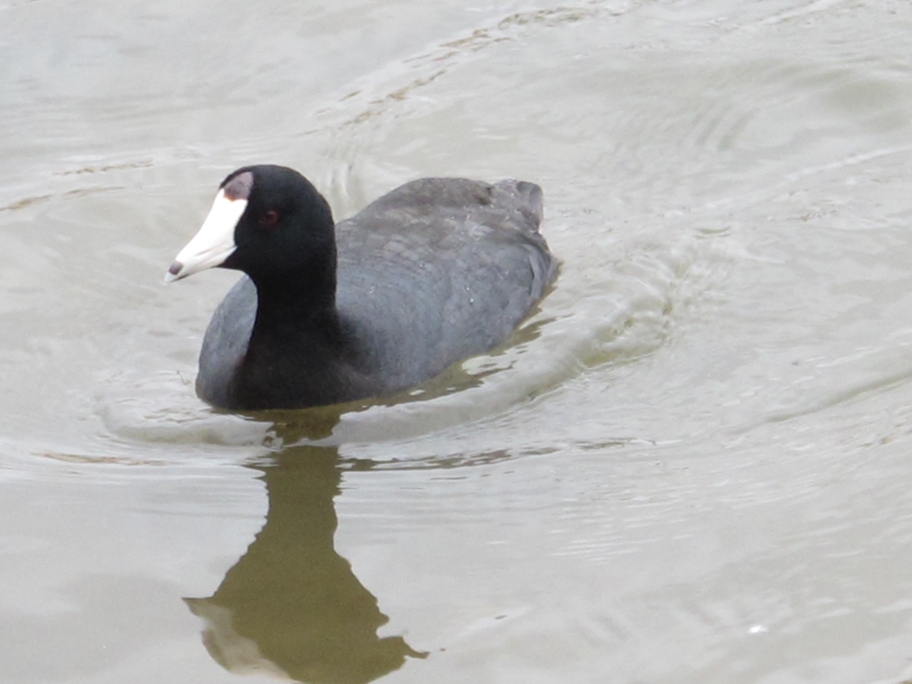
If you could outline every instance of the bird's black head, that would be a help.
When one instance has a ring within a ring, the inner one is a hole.
[[[168,281],[179,279],[211,267],[223,267],[244,271],[257,283],[299,278],[309,279],[324,279],[329,275],[334,279],[335,267],[335,243],[333,219],[329,205],[309,181],[296,171],[285,167],[270,165],[242,167],[231,174],[223,181],[209,214],[197,234],[177,256],[166,277]]]

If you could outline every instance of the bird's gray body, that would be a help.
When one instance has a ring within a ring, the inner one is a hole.
[[[542,192],[536,184],[509,180],[492,184],[460,179],[423,179],[406,184],[375,201],[357,215],[336,224],[337,274],[336,305],[347,349],[342,358],[321,358],[321,348],[297,350],[311,360],[276,359],[272,384],[287,385],[298,396],[295,406],[324,404],[392,393],[434,377],[453,363],[500,345],[538,302],[555,276],[556,266],[539,231],[542,218]],[[203,339],[197,388],[200,396],[216,406],[232,407],[238,370],[243,366],[257,311],[257,293],[253,282],[246,275],[232,288],[216,311]],[[305,372],[298,368],[302,362],[314,366]],[[292,386],[302,383],[313,385],[306,389]]]

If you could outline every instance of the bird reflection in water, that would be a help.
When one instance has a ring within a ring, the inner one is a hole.
[[[204,642],[213,659],[231,672],[272,674],[302,682],[350,684],[369,682],[401,667],[407,657],[424,658],[428,654],[415,651],[399,636],[378,637],[376,630],[388,621],[375,598],[356,578],[348,561],[334,550],[333,539],[337,524],[332,498],[338,493],[341,476],[336,448],[301,446],[286,449],[273,464],[256,466],[263,474],[270,502],[266,522],[243,557],[230,569],[212,597],[184,599],[192,612],[205,621]]]

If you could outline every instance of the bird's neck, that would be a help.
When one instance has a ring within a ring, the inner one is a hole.
[[[326,318],[332,318],[335,311],[336,275],[336,261],[332,259],[313,259],[291,272],[256,274],[249,274],[256,287],[258,301],[255,328],[262,327],[277,330],[289,328],[295,329]]]
[[[312,272],[297,279],[282,278],[280,285],[267,279],[254,281],[258,291],[258,306],[255,321],[245,356],[236,381],[248,396],[271,397],[262,407],[272,404],[288,407],[302,407],[322,403],[336,403],[364,395],[365,388],[358,370],[360,356],[357,342],[343,322],[335,305],[334,275],[324,274],[319,278]]]

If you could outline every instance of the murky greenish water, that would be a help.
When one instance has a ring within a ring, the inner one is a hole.
[[[438,682],[890,683],[912,679],[912,77],[910,3],[848,0],[668,1],[317,2],[84,4],[9,0],[0,4],[0,377],[0,678],[6,683],[198,682],[271,681],[276,676],[303,682]],[[214,271],[166,288],[160,282],[173,256],[198,226],[223,175],[239,165],[260,162],[291,164],[313,179],[343,217],[403,181],[422,176],[521,177],[544,185],[547,234],[563,268],[554,291],[511,343],[407,397],[332,410],[241,417],[214,411],[196,399],[192,384],[202,331],[236,274]]]

